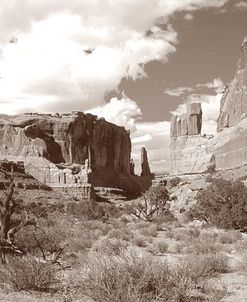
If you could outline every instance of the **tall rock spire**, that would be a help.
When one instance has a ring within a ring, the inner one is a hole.
[[[187,105],[187,111],[186,113],[179,116],[174,115],[172,116],[171,125],[171,129],[170,134],[171,138],[173,137],[177,137],[189,135],[198,135],[201,133],[202,121],[202,114],[201,103],[190,103],[188,104]]]
[[[142,146],[141,151],[141,176],[144,177],[148,177],[152,175],[150,170],[149,165],[148,159],[147,152],[144,146],[143,148]]]

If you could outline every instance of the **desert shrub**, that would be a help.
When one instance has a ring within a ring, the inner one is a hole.
[[[147,242],[148,240],[145,236],[141,235],[139,235],[135,236],[132,240],[133,244],[134,244],[139,247],[145,247],[147,246]]]
[[[212,182],[214,179],[212,175],[210,173],[208,176],[207,174],[205,181],[208,183]]]
[[[238,251],[238,260],[236,264],[235,265],[235,266],[238,271],[247,272],[247,259],[246,250],[244,251]]]
[[[9,265],[5,267],[5,269],[1,271],[1,277],[2,281],[7,283],[11,285],[14,290],[20,291],[24,290],[29,291],[29,290],[40,291],[48,291],[52,289],[58,282],[56,276],[57,272],[55,268],[51,264],[47,263],[42,263],[31,257],[24,257],[22,258],[15,258],[11,259]]]
[[[82,264],[82,270],[77,282],[79,287],[83,294],[91,298],[95,301],[102,302],[126,302],[133,301],[142,302],[151,301],[149,302],[160,301],[175,302],[182,301],[200,301],[195,299],[199,296],[200,288],[197,284],[199,282],[189,270],[185,271],[182,267],[170,269],[165,261],[160,260],[153,257],[138,257],[134,255],[121,255],[121,257],[103,257],[97,255],[90,255]],[[202,276],[196,270],[198,279],[205,279],[204,271]],[[201,301],[206,301],[206,298]]]
[[[163,253],[167,252],[169,246],[167,242],[163,240],[159,240],[159,241],[154,244],[154,245],[156,249],[159,253]]]
[[[142,235],[147,236],[155,237],[159,234],[158,233],[157,225],[153,224],[152,224],[148,226],[139,230],[139,231]]]
[[[66,213],[75,217],[76,217],[81,220],[94,220],[98,219],[107,220],[111,217],[119,217],[120,215],[120,210],[112,203],[97,202],[93,200],[89,200],[91,201],[79,202],[70,202],[66,207]]]
[[[175,177],[171,179],[169,179],[168,183],[169,187],[173,188],[174,187],[179,186],[177,185],[181,182],[181,178],[179,177]]]
[[[95,242],[94,243],[92,247],[92,250],[96,252],[99,252],[106,255],[119,255],[124,252],[127,248],[128,247],[128,243],[125,241],[120,239],[114,238],[102,238],[104,237],[100,238]]]
[[[192,240],[187,247],[186,250],[188,253],[192,253],[197,255],[204,254],[214,253],[220,251],[221,247],[216,241],[211,239],[207,240],[199,238],[195,238],[197,239]]]
[[[214,276],[218,273],[225,273],[229,271],[229,262],[227,258],[224,254],[220,253],[209,253],[206,255],[192,255],[185,257],[180,265],[181,273],[196,282],[200,281],[200,279],[209,278],[213,277]]]
[[[31,226],[21,229],[18,233],[16,237],[16,241],[19,247],[27,253],[38,255],[42,252],[51,254],[56,252],[60,248],[65,244],[63,244],[68,238],[72,238],[74,234],[73,226],[73,222],[69,219],[63,215],[55,213],[51,213],[46,216],[39,219],[37,223],[37,227]]]
[[[188,227],[186,228],[178,228],[173,230],[173,238],[178,241],[182,240],[185,241],[190,241],[195,238],[198,238],[200,234],[200,229],[196,227]]]
[[[133,238],[133,234],[132,233],[129,229],[125,227],[126,228],[120,229],[122,230],[114,229],[110,230],[107,236],[109,238],[113,238],[120,239],[125,241],[129,241]]]
[[[97,231],[97,230],[102,232],[104,236],[108,234],[108,232],[114,227],[111,224],[107,223],[103,223],[102,221],[98,220],[91,220],[93,221],[88,221],[83,223],[84,228],[93,231]]]
[[[238,241],[234,244],[234,249],[238,252],[240,253],[245,252],[246,252],[247,248],[247,239],[242,240]]]
[[[221,179],[214,179],[212,183],[208,187],[203,190],[198,192],[197,197],[197,202],[192,208],[190,212],[190,217],[200,219],[205,221],[212,225],[223,228],[230,229],[241,229],[247,227],[247,209],[246,205],[247,195],[247,189],[242,182],[236,181],[232,182]]]
[[[137,222],[130,224],[129,227],[131,227],[132,230],[137,230],[145,228],[147,228],[148,224],[148,222],[142,221],[137,221]]]
[[[218,239],[220,243],[225,244],[231,244],[236,242],[237,241],[242,239],[242,235],[241,232],[234,230],[228,230],[230,231],[223,232],[218,235]]]
[[[169,207],[167,203],[169,199],[169,193],[165,186],[158,186],[156,187],[152,187],[146,192],[142,195],[142,197],[125,206],[125,211],[129,214],[131,214],[140,219],[144,221],[151,221],[160,216],[170,215]]]

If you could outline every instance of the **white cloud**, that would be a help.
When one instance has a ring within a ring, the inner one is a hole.
[[[108,121],[120,126],[124,126],[127,129],[134,131],[136,130],[136,122],[142,115],[141,110],[135,102],[127,98],[124,98],[120,100],[115,99],[117,98],[112,98],[109,103],[106,104],[102,106],[91,109],[87,111],[98,116],[98,117],[102,117],[104,118]]]
[[[193,19],[193,15],[189,13],[187,13],[186,15],[185,13],[184,19],[189,21]]]
[[[202,84],[197,84],[197,87],[203,87],[213,89],[215,89],[216,92],[221,92],[223,89],[225,85],[224,85],[223,81],[219,78],[215,78],[212,82],[210,82]]]
[[[145,147],[148,153],[148,157],[150,166],[152,171],[154,172],[158,170],[164,170],[167,168],[163,164],[165,160],[167,160],[169,156],[169,148],[170,122],[165,121],[161,122],[136,122],[136,131],[131,134],[132,146],[132,156],[136,164],[136,170],[138,174],[140,171],[140,165],[141,155],[140,151],[143,146]]]
[[[177,87],[175,88],[168,88],[163,92],[166,94],[170,96],[174,96],[178,97],[190,92],[192,92],[194,89],[191,87]]]
[[[240,9],[245,8],[247,8],[247,2],[243,1],[239,1],[241,2],[238,2],[235,6]]]
[[[85,0],[81,1],[53,0],[13,0],[0,2],[0,51],[1,55],[0,64],[1,77],[0,84],[0,104],[2,112],[14,113],[26,110],[45,111],[61,111],[75,109],[82,110],[101,105],[106,91],[114,89],[124,76],[135,78],[146,76],[142,66],[153,60],[167,61],[168,55],[176,51],[174,46],[177,42],[177,34],[170,25],[166,31],[162,30],[157,26],[160,21],[169,24],[169,18],[175,11],[193,11],[205,7],[220,7],[228,0],[172,0]],[[12,35],[18,39],[17,43],[8,43]],[[95,49],[89,56],[83,51],[89,48]],[[145,35],[148,29],[153,33],[149,36]]]

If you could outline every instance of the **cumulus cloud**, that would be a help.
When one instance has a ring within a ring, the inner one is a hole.
[[[168,88],[163,92],[166,94],[170,96],[173,96],[178,97],[190,92],[192,92],[194,89],[191,87],[177,87],[175,88]]]
[[[185,13],[184,19],[189,21],[193,19],[193,15],[189,13],[187,13],[186,15]]]
[[[169,25],[165,31],[159,25],[163,23],[169,24],[169,18],[175,11],[192,11],[206,7],[222,7],[228,0],[178,0],[174,1],[168,0],[86,0],[82,1],[52,0],[12,0],[10,1],[2,1],[0,5],[0,25],[1,29],[0,38],[0,104],[2,112],[13,113],[30,110],[41,111],[64,111],[73,109],[84,110],[91,107],[102,105],[105,92],[114,89],[123,77],[130,77],[134,79],[145,76],[143,66],[150,61],[157,60],[165,62],[170,54],[174,52],[177,41],[177,34]],[[90,55],[85,52],[89,48],[94,50]],[[148,30],[153,34],[145,35]]]
[[[144,146],[148,152],[148,156],[150,165],[152,171],[163,170],[167,168],[162,164],[168,159],[169,155],[169,140],[170,126],[170,122],[166,121],[159,122],[136,122],[136,131],[131,134],[132,144],[132,156],[136,164],[136,169],[137,173],[140,172],[141,156],[140,149]]]
[[[219,78],[215,78],[212,82],[210,82],[202,84],[197,84],[197,87],[203,87],[213,89],[215,89],[216,92],[221,92],[223,89],[225,85],[224,85],[223,81]]]
[[[136,102],[133,101],[128,98],[121,98],[123,99],[119,100],[116,98],[112,98],[109,103],[105,104],[105,105],[94,108],[87,111],[98,116],[98,117],[102,117],[106,119],[107,121],[111,122],[120,126],[123,126],[128,129],[132,131],[136,131],[136,123],[137,121],[142,115],[141,109],[139,107]]]
[[[244,9],[242,8],[246,9],[247,7],[247,2],[243,1],[239,1],[241,2],[236,3],[235,7],[237,7],[239,9]]]

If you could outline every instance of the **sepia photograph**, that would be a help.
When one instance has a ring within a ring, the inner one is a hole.
[[[247,302],[247,0],[0,0],[0,302]]]

